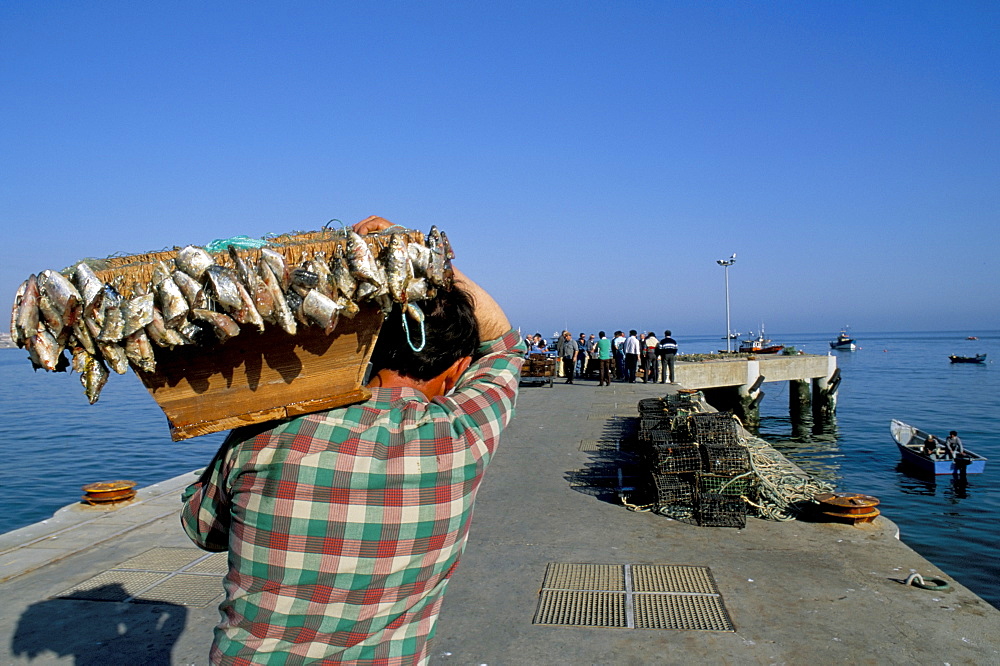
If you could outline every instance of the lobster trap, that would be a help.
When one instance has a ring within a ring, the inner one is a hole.
[[[696,517],[699,526],[744,528],[746,524],[746,503],[741,497],[737,496],[707,493],[702,493],[697,496],[696,509]]]

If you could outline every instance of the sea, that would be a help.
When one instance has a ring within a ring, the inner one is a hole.
[[[807,472],[834,485],[838,491],[877,496],[880,511],[899,526],[901,539],[945,572],[1000,609],[1000,551],[996,546],[1000,523],[1000,368],[992,362],[1000,359],[1000,331],[917,332],[893,333],[851,331],[859,346],[856,351],[830,351],[829,343],[839,330],[815,334],[768,334],[773,341],[811,354],[835,354],[841,373],[835,423],[820,431],[790,423],[787,383],[764,383],[759,434]],[[58,508],[81,500],[83,484],[127,478],[144,487],[204,467],[222,443],[224,432],[172,443],[164,416],[134,374],[112,375],[96,405],[88,405],[77,375],[33,372],[24,350],[0,349],[0,482],[3,509],[0,513],[0,533],[48,519]],[[990,459],[984,473],[965,479],[919,476],[902,466],[888,429],[895,418],[942,437],[956,429],[967,447]],[[682,353],[710,353],[726,347],[722,337],[676,337]],[[986,352],[986,364],[952,364],[948,355],[970,356]]]

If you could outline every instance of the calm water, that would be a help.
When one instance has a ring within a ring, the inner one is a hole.
[[[904,541],[992,604],[1000,607],[1000,556],[995,545],[1000,526],[1000,489],[994,480],[1000,472],[1000,366],[950,364],[948,354],[989,353],[988,359],[1000,359],[1000,331],[966,331],[959,333],[853,333],[861,348],[854,352],[835,352],[844,379],[840,385],[836,429],[822,436],[793,437],[788,416],[788,392],[785,383],[764,384],[761,434],[813,475],[834,482],[839,490],[874,495],[880,499],[882,512],[899,525]],[[48,518],[56,509],[80,499],[82,484],[125,477],[146,486],[204,466],[221,443],[222,433],[171,443],[163,415],[134,375],[112,376],[97,405],[88,406],[76,374],[33,373],[22,350],[0,350],[0,458],[0,479],[5,509],[0,515],[0,533]],[[899,467],[899,456],[887,429],[893,417],[940,435],[955,428],[967,446],[991,459],[984,474],[972,475],[964,486],[947,477],[932,479],[911,476]],[[826,354],[836,330],[825,334],[769,334],[775,341],[814,353]],[[683,352],[710,352],[724,345],[724,339],[677,337]],[[978,335],[979,341],[965,341],[966,335]]]

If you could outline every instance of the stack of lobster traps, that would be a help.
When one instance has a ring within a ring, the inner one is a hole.
[[[754,494],[756,478],[751,469],[749,452],[745,444],[739,422],[729,413],[703,413],[687,408],[672,397],[665,399],[643,399],[639,404],[640,424],[638,442],[641,456],[651,475],[656,495],[657,510],[666,515],[703,526],[744,527],[746,518],[746,499]]]

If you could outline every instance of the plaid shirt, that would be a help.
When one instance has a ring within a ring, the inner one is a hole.
[[[318,661],[392,665],[426,662],[427,642],[433,635],[445,588],[466,544],[475,495],[503,428],[513,416],[524,346],[515,330],[486,344],[451,396],[428,399],[411,388],[375,388],[368,402],[294,418],[261,431],[234,431],[200,480],[184,491],[182,524],[194,543],[209,551],[229,550],[229,572],[224,581],[226,595],[211,652],[212,661],[230,664],[296,664]]]

